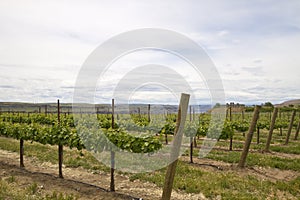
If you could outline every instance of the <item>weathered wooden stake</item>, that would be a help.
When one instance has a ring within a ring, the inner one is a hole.
[[[151,105],[149,103],[148,106],[148,120],[149,124],[151,120],[150,109]]]
[[[24,153],[24,140],[22,139],[20,139],[20,167],[23,168],[25,167],[24,162],[24,157],[23,159],[24,155],[23,157]]]
[[[275,107],[273,112],[270,126],[269,134],[267,139],[266,146],[264,151],[267,152],[269,152],[269,149],[271,141],[274,128],[275,123],[276,121],[278,110],[279,109]]]
[[[231,135],[230,138],[230,142],[229,151],[232,151],[233,147],[233,135]],[[232,120],[232,108],[230,105],[229,110],[229,119],[231,123]]]
[[[296,114],[296,110],[293,110],[293,111],[290,122],[288,129],[287,136],[286,135],[285,145],[288,145],[290,136],[293,126],[294,119]]]
[[[245,164],[246,160],[249,150],[253,135],[253,133],[255,129],[257,122],[257,121],[259,117],[259,113],[261,106],[256,106],[254,112],[251,125],[250,125],[246,140],[243,148],[243,153],[242,151],[241,157],[238,164],[238,167],[243,168],[245,167]]]
[[[295,140],[299,139],[298,138],[300,127],[300,119],[297,126],[297,128],[294,139]]]
[[[190,137],[190,163],[193,163],[193,138],[191,134]],[[192,120],[192,107],[190,104],[189,108],[190,114],[190,123]]]
[[[181,97],[178,111],[178,115],[175,132],[173,144],[171,152],[170,161],[174,161],[168,166],[166,175],[163,189],[162,200],[170,200],[171,196],[172,190],[178,159],[179,156],[183,133],[185,121],[186,119],[189,100],[190,95],[188,94],[181,94]]]
[[[193,163],[193,138],[194,137],[190,136],[190,163]]]
[[[63,145],[58,145],[58,152],[59,168],[59,178],[63,178],[62,168],[63,160]],[[60,125],[60,103],[58,98],[57,103],[57,110],[58,122],[59,127]]]
[[[193,108],[193,121],[195,121],[195,108]]]
[[[111,152],[111,166],[110,171],[111,175],[110,190],[112,192],[116,191],[115,190],[115,182],[114,178],[115,164],[115,153],[112,149]],[[114,99],[112,99],[112,122],[111,126],[113,130],[114,128]]]

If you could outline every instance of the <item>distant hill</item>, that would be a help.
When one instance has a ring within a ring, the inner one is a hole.
[[[295,99],[297,100],[292,100],[286,101],[276,105],[276,106],[281,107],[292,105],[300,105],[300,99]]]
[[[31,103],[9,102],[0,102],[0,112],[28,112],[39,113],[37,112],[46,113],[44,112],[51,113],[57,113],[57,103],[37,103],[35,104]],[[129,105],[123,104],[115,104],[115,113],[139,113],[137,112],[143,113],[147,113],[148,104],[133,104]],[[111,104],[76,104],[77,110],[76,108],[75,112],[92,112],[96,110],[99,113],[107,113],[111,112]],[[165,105],[155,104],[151,106],[151,112],[159,114],[160,113],[177,113],[178,109],[178,105]],[[72,113],[73,108],[71,103],[61,103],[60,105],[61,109],[61,113]],[[195,105],[192,106],[196,113],[205,112],[212,107],[209,105]]]

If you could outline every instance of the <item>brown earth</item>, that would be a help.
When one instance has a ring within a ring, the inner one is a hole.
[[[47,162],[42,163],[33,157],[25,157],[25,169],[19,168],[19,154],[14,152],[5,151],[0,149],[0,178],[5,179],[14,176],[19,187],[27,187],[33,183],[37,183],[39,192],[45,194],[51,194],[53,191],[62,192],[66,194],[72,194],[82,199],[105,199],[110,200],[114,199],[118,200],[133,199],[160,199],[162,193],[162,189],[154,184],[146,182],[142,182],[138,180],[130,181],[127,176],[118,174],[116,176],[116,192],[110,192],[108,191],[110,183],[110,174],[103,172],[97,173],[81,168],[63,168],[64,180],[57,177],[58,166]],[[219,161],[212,160],[204,158],[201,159],[193,157],[194,162],[192,165],[206,171],[214,171],[219,170],[237,173],[241,176],[253,175],[262,180],[266,180],[275,181],[279,180],[288,181],[293,179],[300,175],[298,172],[287,170],[281,170],[272,168],[254,167],[242,169],[238,169],[235,165]],[[189,199],[194,200],[205,199],[204,194],[189,194],[182,192],[172,191],[172,199]],[[181,157],[182,161],[189,162],[189,157]]]
[[[147,199],[151,200],[160,199],[162,193],[162,189],[151,183],[146,182],[142,182],[138,180],[130,181],[128,177],[124,175],[116,174],[115,180],[116,186],[116,192],[110,192],[108,191],[110,183],[110,175],[104,172],[97,174],[82,168],[63,168],[64,179],[58,178],[57,174],[58,170],[58,166],[47,162],[41,163],[35,158],[29,157],[24,157],[26,169],[19,168],[19,154],[14,152],[5,151],[0,149],[0,178],[5,179],[14,176],[17,181],[17,184],[21,187],[27,187],[33,183],[37,183],[39,187],[39,192],[45,194],[52,194],[53,191],[61,192],[65,194],[72,194],[79,197],[79,199],[86,200],[84,199],[91,200],[102,199],[108,200]],[[180,200],[183,199],[189,199],[194,200],[205,199],[204,194],[190,194],[174,191],[172,193],[172,199]]]

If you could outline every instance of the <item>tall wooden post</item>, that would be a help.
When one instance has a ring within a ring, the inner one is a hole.
[[[148,120],[149,124],[151,120],[150,110],[151,106],[152,105],[148,104]]]
[[[276,121],[278,110],[279,109],[275,107],[273,113],[271,121],[269,133],[268,138],[266,144],[265,150],[264,150],[265,152],[269,152],[269,149],[271,141],[274,128],[274,126]]]
[[[110,191],[113,192],[115,191],[115,183],[114,179],[115,163],[115,153],[112,149],[111,152],[111,166],[110,170],[111,176],[110,187]],[[114,99],[112,99],[112,123],[111,125],[112,129],[116,128],[114,126]]]
[[[193,138],[190,132],[190,163],[193,163]],[[189,108],[190,114],[190,119],[189,119],[191,123],[192,119],[192,107],[190,104]]]
[[[233,147],[232,149],[233,145],[233,136],[231,133],[230,138],[230,142],[229,151],[232,151]],[[229,111],[229,119],[231,123],[232,121],[232,108],[230,104]]]
[[[288,129],[287,136],[286,137],[285,144],[286,146],[289,142],[290,135],[292,130],[294,119],[296,114],[296,110],[293,110],[293,111],[290,122]]]
[[[62,168],[63,160],[63,145],[59,144],[58,147],[58,152],[59,168],[59,178],[63,178]],[[58,98],[57,103],[57,110],[58,124],[60,127],[60,103]]]
[[[298,138],[300,127],[300,120],[299,120],[296,131],[295,135],[294,140],[297,140]]]
[[[193,121],[195,121],[195,108],[193,106]]]
[[[279,109],[279,119],[281,119],[282,113],[281,109]],[[282,127],[280,127],[280,136],[282,136]]]
[[[183,133],[185,121],[186,119],[189,100],[190,95],[188,94],[181,94],[181,97],[178,111],[178,115],[177,119],[175,132],[173,144],[171,151],[171,155],[170,158],[173,162],[168,166],[166,175],[163,189],[162,200],[170,200],[171,196],[174,179],[178,160]]]
[[[21,137],[20,142],[20,167],[23,168],[25,167],[24,162],[24,141]]]
[[[243,168],[245,167],[245,164],[246,160],[249,150],[253,135],[253,133],[255,129],[257,122],[257,121],[259,117],[259,113],[261,106],[256,106],[254,110],[254,112],[251,124],[249,128],[249,129],[245,143],[243,148],[243,152],[242,152],[240,160],[238,164],[238,167]]]

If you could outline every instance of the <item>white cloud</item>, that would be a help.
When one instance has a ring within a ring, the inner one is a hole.
[[[114,35],[133,29],[150,27],[170,29],[182,33],[202,45],[217,67],[223,80],[226,96],[228,100],[253,103],[270,99],[275,102],[279,102],[287,98],[299,98],[300,90],[298,86],[300,58],[298,54],[300,50],[300,1],[263,1],[255,0],[250,2],[244,1],[154,1],[150,3],[146,1],[35,1],[12,1],[0,1],[0,101],[30,101],[34,98],[38,98],[42,101],[52,101],[58,97],[62,97],[67,101],[72,101],[72,93],[77,74],[81,66],[89,54],[100,44]],[[172,65],[181,64],[178,60],[149,55],[143,59],[149,62],[154,59],[162,64]],[[183,67],[181,73],[197,85],[197,77],[186,74]],[[108,77],[108,82],[118,79],[117,73]],[[114,72],[125,72],[124,68],[116,67]],[[127,65],[134,63],[133,59],[126,61]]]

